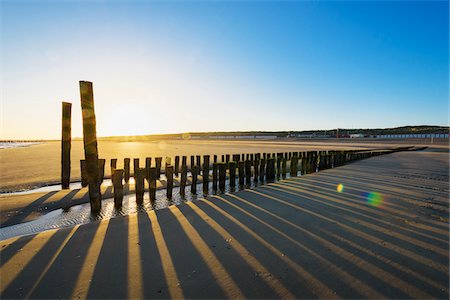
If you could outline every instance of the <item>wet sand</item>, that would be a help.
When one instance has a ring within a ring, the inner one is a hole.
[[[420,141],[395,141],[400,144],[381,142],[341,140],[322,140],[304,141],[284,139],[273,141],[257,141],[247,140],[243,141],[205,140],[167,140],[143,142],[121,142],[99,141],[99,148],[100,158],[106,159],[105,175],[110,177],[110,158],[118,158],[118,168],[123,168],[123,157],[140,158],[141,167],[145,164],[145,157],[173,157],[177,155],[203,155],[207,154],[214,155],[265,152],[283,152],[321,150],[360,149],[393,147],[399,146],[419,144]],[[60,142],[50,142],[25,148],[0,149],[0,192],[9,192],[52,184],[60,184],[61,160],[61,147]],[[84,158],[83,141],[74,141],[72,145],[71,160],[71,182],[80,181],[80,160]]]
[[[1,241],[1,298],[250,298],[383,298],[400,299],[449,298],[449,287],[448,152],[419,151],[415,152],[402,152],[370,158],[337,168],[324,171],[222,196],[214,196],[165,209],[110,219],[64,229],[48,231],[35,235]],[[345,187],[340,193],[335,189],[340,183]]]

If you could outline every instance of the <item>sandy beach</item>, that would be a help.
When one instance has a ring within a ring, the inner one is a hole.
[[[214,196],[161,210],[142,213],[1,241],[1,298],[290,298],[381,298],[402,299],[449,298],[448,152],[430,150],[394,153],[356,162],[348,165],[231,194]],[[336,187],[340,184],[344,187],[338,192]]]

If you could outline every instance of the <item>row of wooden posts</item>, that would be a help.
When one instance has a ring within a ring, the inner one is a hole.
[[[290,177],[316,172],[322,170],[339,166],[351,161],[381,154],[381,151],[372,151],[348,150],[346,151],[317,151],[299,152],[265,153],[248,154],[222,155],[220,163],[217,155],[213,155],[213,164],[210,163],[210,155],[203,155],[203,163],[200,155],[191,156],[189,168],[187,162],[187,156],[175,156],[174,165],[171,164],[171,158],[167,157],[165,161],[166,190],[167,198],[171,199],[173,194],[174,177],[179,177],[180,195],[185,196],[189,170],[191,173],[190,193],[197,194],[198,175],[203,175],[203,194],[209,194],[210,170],[212,170],[212,191],[225,191],[227,176],[231,188],[236,188],[236,178],[240,187],[250,186],[252,179],[255,184],[259,182],[272,182],[276,179],[286,178],[287,170],[287,162],[289,161],[289,173]],[[140,168],[140,162],[138,158],[133,159],[133,174],[135,181],[136,204],[143,204],[146,181],[148,184],[150,202],[156,201],[157,182],[160,178],[163,157],[156,157],[152,168],[152,158],[148,156],[145,160],[145,168]],[[121,207],[124,194],[124,183],[128,183],[131,175],[130,168],[130,158],[124,158],[124,169],[117,169],[117,159],[111,159],[110,163],[112,180],[114,191],[114,201],[116,207]],[[88,186],[86,161],[82,160],[81,164],[82,186]],[[105,159],[98,159],[99,173],[99,185],[104,181]]]

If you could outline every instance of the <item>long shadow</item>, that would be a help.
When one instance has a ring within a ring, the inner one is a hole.
[[[417,237],[427,242],[433,242],[433,238],[431,238],[430,233],[439,237],[439,233],[433,233],[426,229],[417,228],[411,229],[411,227],[405,224],[398,224],[394,228],[390,227],[391,221],[385,220],[387,210],[389,213],[389,218],[394,217],[398,219],[408,219],[411,215],[411,213],[403,212],[398,208],[391,209],[390,207],[387,207],[382,210],[368,207],[364,199],[360,195],[347,192],[344,194],[338,193],[327,188],[313,186],[299,182],[294,183],[288,182],[284,182],[273,186],[286,189],[292,191],[315,196],[318,195],[327,199],[329,203],[336,207],[342,208],[343,211],[350,211],[350,213],[362,216],[373,221],[374,224],[378,224],[378,226],[390,226],[388,228],[405,234],[412,233],[419,236]],[[442,233],[441,238],[445,238],[447,236]]]
[[[25,207],[20,210],[1,224],[0,223],[0,227],[5,227],[21,223],[22,222],[33,212],[37,211],[40,206],[48,199],[52,196],[56,194],[58,191],[51,191],[35,200]]]
[[[163,262],[159,253],[152,227],[151,221],[147,213],[138,213],[137,218],[138,218],[139,238],[141,258],[142,279],[143,285],[143,296],[145,299],[156,298],[171,298],[168,292],[168,284],[165,279],[163,267],[162,268]]]
[[[258,276],[258,270],[253,269],[244,258],[249,255],[246,253],[239,253],[226,241],[226,237],[222,236],[216,231],[202,218],[194,210],[190,205],[185,205],[177,207],[188,220],[195,229],[209,245],[210,249],[222,264],[225,268],[227,272],[232,278],[237,278],[236,283],[240,288],[246,298],[253,299],[269,298],[273,299],[278,297],[278,294],[265,282],[261,276]]]
[[[128,217],[117,217],[110,219],[103,243],[92,278],[87,297],[91,299],[123,299],[127,298],[128,277],[133,275],[128,273]]]
[[[58,298],[69,299],[71,296],[83,265],[86,259],[91,243],[94,243],[94,237],[98,229],[100,222],[96,222],[80,227],[79,226],[48,270],[44,275],[39,283],[31,294],[29,298],[48,299],[54,299]],[[61,280],[61,270],[63,270],[64,280]]]
[[[316,228],[315,230],[307,229],[302,230],[317,236],[312,239],[307,236],[299,234],[299,230],[294,231],[285,224],[286,214],[281,214],[282,218],[281,217],[277,220],[270,216],[269,212],[274,212],[269,207],[264,207],[269,210],[263,213],[259,210],[246,204],[233,201],[231,198],[227,197],[232,202],[246,209],[253,216],[270,223],[282,232],[290,232],[290,236],[294,239],[309,247],[316,253],[320,253],[321,257],[324,257],[341,267],[342,270],[346,270],[372,288],[376,291],[382,292],[389,297],[402,298],[411,298],[414,282],[418,280],[413,276],[412,284],[400,280],[405,277],[401,269],[395,275],[379,268],[377,262],[372,262],[363,258],[359,258],[347,249],[338,247],[334,242],[324,238],[325,236],[318,231],[317,228],[331,228],[333,227],[317,220],[313,221],[312,228]],[[345,289],[340,286],[338,295],[347,298],[362,298]],[[303,215],[293,213],[294,217],[288,221],[294,224],[303,219]],[[347,233],[343,233],[342,230],[335,234],[339,236],[347,236]],[[383,276],[392,277],[391,281],[383,280]],[[426,295],[423,291],[417,290],[413,292],[419,294]],[[229,206],[224,210],[231,211],[233,207]],[[336,257],[335,253],[344,253]],[[324,283],[330,278],[324,277]],[[333,278],[337,275],[328,274]],[[342,290],[348,294],[342,295]],[[301,224],[309,223],[309,221],[305,221]],[[328,284],[332,284],[337,281],[332,281]],[[216,204],[219,205],[221,201],[217,201]],[[311,256],[309,252],[304,255]],[[231,213],[236,216],[235,212]],[[401,284],[395,283],[400,281]],[[360,245],[368,245],[366,243]],[[434,293],[438,292],[434,289]]]
[[[36,280],[29,280],[38,278],[42,272],[51,260],[60,245],[61,245],[71,232],[71,228],[58,230],[32,258],[27,265],[25,265],[20,273],[14,278],[1,295],[2,299],[17,299],[26,297],[32,288]]]
[[[5,264],[19,251],[32,240],[32,237],[28,236],[22,236],[12,243],[1,250],[0,257],[0,267],[1,267]]]
[[[328,221],[336,226],[329,226],[331,232],[341,236],[344,236],[357,244],[365,245],[377,253],[381,253],[385,256],[393,259],[402,261],[403,265],[407,265],[414,270],[419,270],[428,277],[442,284],[445,282],[445,275],[449,273],[444,271],[448,257],[438,262],[435,258],[430,258],[431,252],[420,250],[407,244],[405,245],[395,239],[390,242],[386,242],[390,237],[386,234],[380,234],[372,231],[366,227],[361,225],[356,222],[346,220],[338,214],[334,214],[326,209],[317,210],[313,205],[308,205],[302,202],[301,207],[302,219],[304,216],[303,211],[314,221],[314,216],[321,216],[325,222],[328,218]],[[280,204],[287,205],[282,203],[273,201],[270,197],[275,197],[292,205],[299,205],[298,201],[293,200],[292,196],[287,195],[279,191],[272,193],[265,191],[267,195],[262,194],[253,198],[253,202],[263,201],[266,208],[275,213],[280,209]],[[296,218],[289,215],[284,215],[285,219],[290,221],[295,222]],[[321,234],[313,227],[308,228],[317,234]]]
[[[160,222],[161,231],[171,257],[185,298],[216,298],[225,299],[225,293],[213,276],[205,261],[205,258],[196,249],[188,235],[187,236],[177,219],[169,209],[156,211],[157,219],[165,220],[164,224]]]

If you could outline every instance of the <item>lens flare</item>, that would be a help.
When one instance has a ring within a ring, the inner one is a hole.
[[[370,192],[368,193],[367,194],[367,203],[372,206],[377,207],[378,207],[383,204],[384,198],[383,200],[383,195],[377,192]]]
[[[337,187],[337,192],[341,193],[342,192],[344,191],[344,185],[342,184],[338,184]]]

